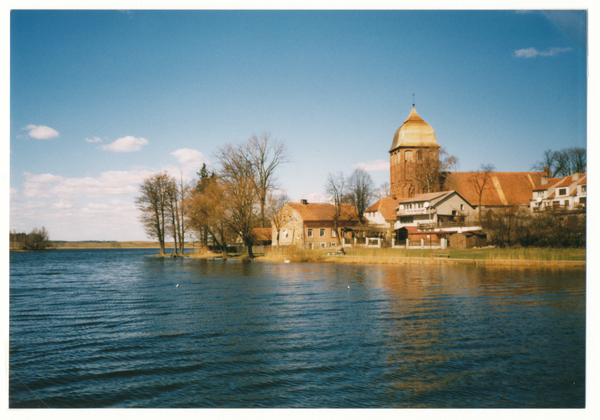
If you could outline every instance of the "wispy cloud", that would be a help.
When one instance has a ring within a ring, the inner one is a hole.
[[[54,138],[59,136],[59,132],[50,127],[44,126],[38,126],[30,124],[23,128],[23,130],[29,130],[28,135],[33,138],[45,140]]]
[[[379,159],[380,160],[370,161],[372,162],[363,163],[361,162],[354,165],[353,164],[353,168],[357,169],[361,169],[365,171],[381,171],[388,170],[390,169],[390,165],[388,161],[383,160]]]
[[[519,49],[514,52],[515,57],[521,58],[525,58],[546,57],[552,57],[564,52],[568,52],[573,49],[569,47],[562,48],[560,47],[548,48],[542,51],[540,51],[535,48],[531,47],[532,48]]]
[[[103,142],[101,141],[103,140],[98,137],[93,137],[91,138],[85,138],[85,141],[91,143],[92,143]]]
[[[102,150],[117,152],[128,152],[139,151],[143,145],[147,145],[149,143],[147,139],[143,138],[136,138],[132,136],[125,136],[127,137],[120,138],[111,143],[107,145],[101,146]]]
[[[112,171],[101,173],[99,177],[70,178],[49,174],[42,174],[38,175],[26,172],[24,174],[25,178],[23,196],[30,198],[52,198],[56,197],[64,199],[75,199],[79,197],[106,197],[128,195],[134,194],[138,192],[139,186],[143,179],[151,175],[153,172],[142,170],[144,171]]]

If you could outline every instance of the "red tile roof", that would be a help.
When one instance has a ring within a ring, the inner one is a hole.
[[[491,172],[488,176],[490,177],[482,196],[482,206],[494,207],[497,206],[511,206],[529,203],[532,196],[532,192],[536,185],[540,185],[543,172]],[[474,206],[479,206],[479,196],[472,182],[474,176],[483,177],[484,172],[453,172],[448,177],[444,186],[445,189],[457,191],[462,197]]]
[[[574,174],[565,177],[555,178],[548,180],[548,184],[544,185],[540,185],[536,184],[537,185],[534,189],[535,191],[542,190],[546,190],[551,187],[568,186],[574,184],[572,183],[577,183],[577,185],[586,185],[586,174]],[[574,175],[579,177],[578,179],[574,179]]]
[[[396,213],[397,215],[396,209],[398,206],[398,200],[395,200],[389,197],[384,197],[379,200],[367,209],[366,212],[374,212],[379,211],[382,215],[386,221],[392,220],[396,220]]]
[[[309,203],[304,205],[300,203],[287,203],[290,207],[298,212],[304,221],[332,221],[335,213],[335,205],[328,203]],[[342,204],[341,215],[339,220],[347,220],[358,221],[357,213],[354,207],[349,204]]]

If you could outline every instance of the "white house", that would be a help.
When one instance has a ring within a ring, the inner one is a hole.
[[[547,210],[570,210],[586,207],[586,174],[580,174],[576,173],[565,177],[550,179],[549,180],[545,177],[542,178],[542,185],[538,186],[533,189],[532,196],[530,203],[530,211],[537,212]]]

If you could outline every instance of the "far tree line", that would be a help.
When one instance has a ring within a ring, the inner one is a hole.
[[[45,227],[40,228],[42,229],[35,228],[29,233],[17,233],[16,230],[10,232],[9,239],[9,245],[11,249],[30,251],[42,251],[53,247],[53,245],[49,238],[49,234]]]

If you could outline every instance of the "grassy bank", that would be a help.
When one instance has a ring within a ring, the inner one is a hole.
[[[492,248],[472,249],[454,249],[440,250],[408,249],[348,248],[345,255],[337,255],[334,250],[313,250],[287,249],[273,250],[256,259],[263,261],[282,262],[326,262],[360,264],[474,264],[497,265],[548,265],[585,266],[586,256],[586,249],[553,249],[533,248],[511,249]]]

